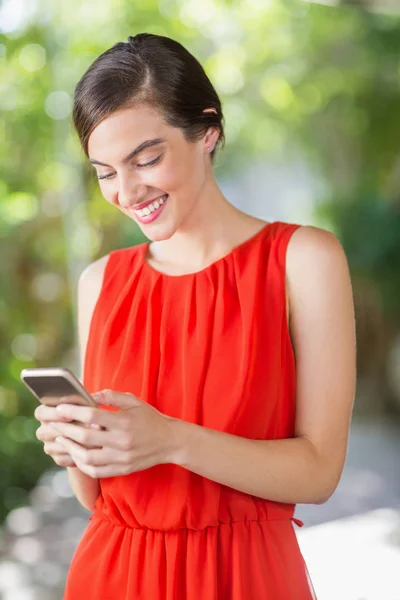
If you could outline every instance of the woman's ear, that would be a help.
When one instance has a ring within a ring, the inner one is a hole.
[[[205,139],[205,141],[206,151],[210,153],[213,151],[218,140],[220,133],[217,128],[213,127],[210,127],[210,128],[207,132]],[[208,108],[203,110],[203,112],[215,112],[216,115],[218,113],[217,112],[215,108]]]

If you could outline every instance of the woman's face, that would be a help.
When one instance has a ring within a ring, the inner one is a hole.
[[[186,142],[181,129],[170,127],[164,120],[160,113],[148,105],[140,105],[113,113],[98,125],[90,135],[88,143],[89,162],[94,165],[103,197],[136,222],[148,238],[155,241],[167,239],[181,227],[187,216],[195,211],[198,200],[208,178],[212,176],[211,158],[207,148],[213,149],[218,137],[218,131],[211,127],[206,135],[195,143]]]

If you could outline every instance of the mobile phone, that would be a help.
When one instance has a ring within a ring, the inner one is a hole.
[[[61,403],[61,398],[67,396],[73,396],[68,402],[80,405],[97,407],[97,405],[88,392],[73,373],[68,369],[59,367],[53,368],[28,368],[22,370],[20,376],[22,381],[26,386],[41,403],[50,406],[56,406]]]

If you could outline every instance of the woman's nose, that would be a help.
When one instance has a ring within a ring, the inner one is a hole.
[[[124,208],[129,208],[140,201],[141,199],[145,197],[146,190],[145,186],[136,184],[128,179],[122,180],[122,177],[119,182],[118,197],[118,203]]]

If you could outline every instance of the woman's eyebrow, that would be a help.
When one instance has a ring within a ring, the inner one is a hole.
[[[147,148],[162,144],[162,143],[166,142],[166,138],[155,138],[153,139],[147,140],[143,142],[136,148],[127,156],[122,160],[122,164],[125,164],[131,160],[135,156]],[[94,159],[89,158],[89,164],[96,164],[112,168],[111,166],[107,164]]]

